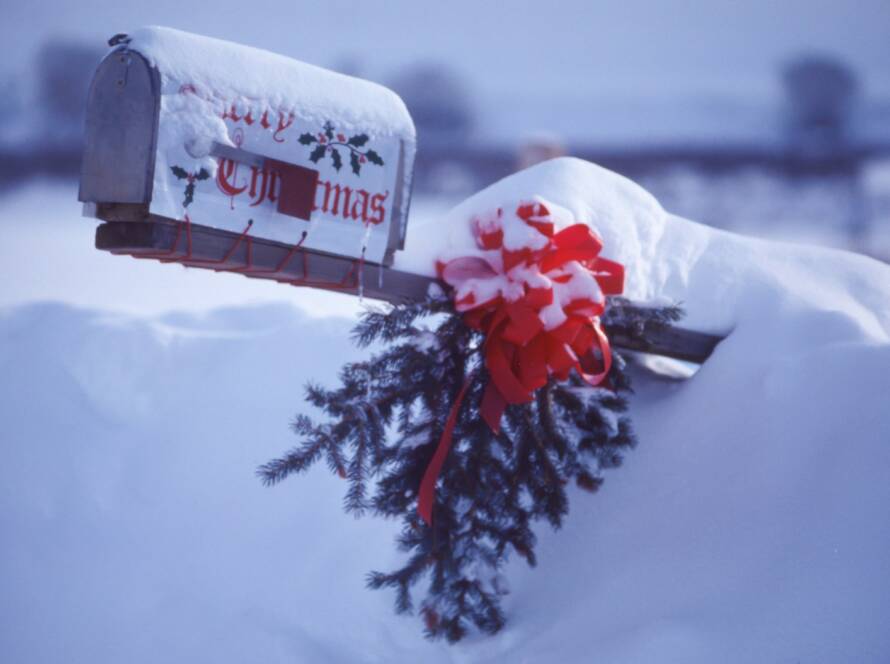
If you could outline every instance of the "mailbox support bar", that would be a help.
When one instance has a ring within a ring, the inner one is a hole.
[[[142,221],[107,221],[96,228],[96,248],[116,254],[183,264],[187,266],[241,273],[249,277],[270,279],[294,285],[304,285],[353,294],[361,293],[369,298],[396,303],[425,298],[432,284],[437,283],[434,278],[332,255],[296,248],[290,245],[248,236],[194,224],[185,229],[183,222],[145,215]],[[708,358],[723,337],[676,327],[670,327],[653,334],[648,343],[618,334],[611,334],[610,341],[617,347],[701,364]],[[99,211],[105,219],[133,218],[134,210],[120,211],[110,209]]]

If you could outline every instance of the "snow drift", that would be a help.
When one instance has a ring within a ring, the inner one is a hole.
[[[365,570],[392,567],[394,524],[373,519],[354,521],[339,512],[344,483],[319,471],[266,490],[253,477],[254,467],[292,444],[285,424],[301,406],[300,387],[307,379],[330,380],[350,351],[346,319],[311,320],[288,305],[232,308],[201,316],[177,314],[147,320],[43,304],[7,309],[0,319],[0,416],[4,422],[1,519],[6,536],[0,562],[4,594],[0,656],[5,661],[173,661],[428,662],[883,661],[890,657],[890,445],[890,267],[850,253],[746,239],[675,218],[636,185],[591,164],[567,159],[546,163],[495,184],[441,218],[413,222],[399,267],[429,271],[442,247],[461,248],[470,214],[536,195],[563,207],[603,235],[605,255],[627,266],[627,294],[637,299],[682,301],[688,326],[729,335],[698,373],[682,383],[640,373],[631,412],[641,444],[595,495],[574,494],[565,529],[555,534],[541,527],[538,569],[509,568],[508,627],[496,637],[468,639],[455,647],[421,640],[418,621],[392,615],[389,596],[362,588]]]

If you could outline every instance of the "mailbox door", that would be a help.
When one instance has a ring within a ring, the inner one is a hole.
[[[160,83],[158,74],[140,54],[120,48],[110,53],[100,64],[91,84],[87,103],[85,137],[79,196],[81,202],[146,204],[151,201],[157,139],[160,98]]]

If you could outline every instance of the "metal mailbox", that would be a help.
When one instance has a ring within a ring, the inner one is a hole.
[[[79,199],[85,203],[85,214],[107,221],[182,224],[248,237],[251,242],[271,242],[322,257],[359,260],[370,265],[387,266],[404,245],[416,143],[413,122],[399,97],[384,87],[256,49],[164,28],[145,28],[119,40],[98,67],[89,94]]]

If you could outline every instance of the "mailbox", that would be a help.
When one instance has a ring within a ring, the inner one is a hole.
[[[256,251],[258,246],[275,247],[294,256],[293,247],[299,247],[304,273],[308,255],[334,278],[336,271],[359,259],[361,269],[391,265],[394,252],[404,247],[416,142],[413,123],[401,99],[387,88],[257,49],[164,28],[146,28],[113,40],[114,47],[97,68],[89,94],[79,199],[85,204],[85,214],[113,223],[96,237],[98,247],[139,256],[138,245],[150,235],[150,246],[141,247],[143,256],[223,269],[238,269],[237,260],[244,274],[294,280],[295,267],[280,262],[287,253]],[[214,258],[196,254],[202,237],[232,250]],[[120,228],[126,222],[152,225]],[[313,275],[304,274],[309,286]]]

